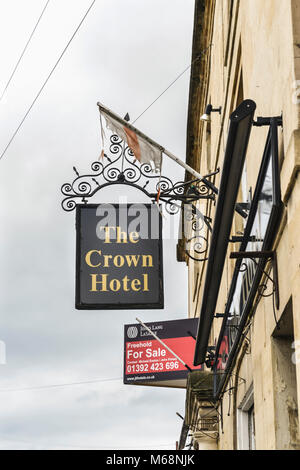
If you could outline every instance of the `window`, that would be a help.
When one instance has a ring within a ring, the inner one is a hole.
[[[248,412],[248,449],[250,450],[254,450],[255,448],[255,419],[254,406],[252,406]]]
[[[279,325],[280,329],[275,328],[272,339],[273,353],[273,372],[276,428],[276,449],[281,450],[285,450],[300,449],[298,417],[298,408],[297,387],[296,366],[292,356],[294,340],[293,312],[292,299],[290,299],[280,319]]]
[[[238,450],[255,450],[255,414],[254,401],[253,386],[251,386],[240,404],[237,411],[237,424],[238,446]]]

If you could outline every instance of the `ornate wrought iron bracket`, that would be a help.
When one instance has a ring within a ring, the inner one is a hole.
[[[96,161],[91,164],[91,173],[80,175],[76,167],[73,167],[76,177],[72,183],[65,183],[61,188],[61,192],[65,197],[62,202],[62,208],[66,211],[71,211],[75,209],[77,202],[81,202],[86,203],[101,190],[106,187],[121,184],[129,186],[141,191],[154,202],[159,197],[159,201],[165,203],[168,211],[171,215],[177,213],[181,208],[181,204],[192,204],[201,199],[208,199],[215,200],[215,193],[207,186],[199,180],[194,180],[186,182],[179,182],[173,183],[169,177],[157,174],[150,164],[138,164],[131,149],[116,135],[112,135],[110,139],[110,156],[104,154],[102,161]],[[214,173],[205,177],[209,179]],[[198,210],[195,208],[195,214]]]
[[[110,139],[109,156],[105,152],[101,161],[96,161],[91,164],[91,172],[81,175],[74,165],[73,170],[76,176],[72,182],[63,184],[61,190],[63,195],[62,208],[68,212],[74,210],[77,204],[82,203],[86,204],[98,193],[108,187],[119,185],[129,186],[140,191],[154,203],[158,201],[163,204],[170,215],[175,215],[183,208],[190,208],[183,212],[191,224],[193,235],[187,241],[187,255],[196,261],[204,261],[203,253],[206,253],[207,237],[211,231],[211,219],[202,214],[197,208],[195,203],[202,199],[215,201],[216,191],[205,181],[195,179],[190,181],[180,181],[173,183],[170,177],[156,173],[152,165],[147,163],[141,164],[137,162],[131,149],[116,135],[112,135]],[[205,176],[204,180],[218,173],[219,169],[217,171]]]
[[[249,258],[256,264],[259,269],[261,268],[266,277],[272,282],[274,288],[273,290],[275,297],[275,304],[278,311],[280,305],[279,292],[278,269],[277,256],[275,251],[250,251],[248,252],[234,252],[230,254],[230,259],[242,259]],[[269,274],[263,269],[259,266],[261,265],[255,259],[260,259],[271,260],[273,273],[273,278],[271,278]]]

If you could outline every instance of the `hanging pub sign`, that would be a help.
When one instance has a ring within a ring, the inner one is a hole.
[[[202,366],[193,367],[193,358],[195,346],[195,337],[197,332],[198,318],[194,319],[187,319],[157,322],[142,324],[132,324],[124,326],[124,384],[140,385],[161,386],[177,388],[185,388],[187,379],[188,373],[194,370],[202,370]]]
[[[77,235],[76,258],[76,309],[152,309],[164,307],[163,292],[162,227],[161,215],[156,204],[79,204],[76,208],[76,225]]]

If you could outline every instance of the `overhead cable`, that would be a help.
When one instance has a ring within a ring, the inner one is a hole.
[[[27,49],[36,30],[41,20],[48,5],[50,1],[51,0],[47,0],[41,13],[29,37],[21,54],[15,65],[11,74],[8,80],[0,97],[0,101],[1,101],[14,76],[21,61]]]
[[[20,388],[14,388],[0,389],[0,393],[9,392],[17,392],[30,391],[41,390],[45,389],[58,388],[70,386],[88,384],[93,384],[107,382],[115,381],[119,381],[123,378],[121,377],[118,377],[114,378],[97,379],[86,381],[71,382],[45,385],[28,387]]]
[[[159,94],[155,100],[150,103],[147,107],[132,123],[133,124],[143,115],[157,102],[160,97],[164,95],[164,93],[176,83],[179,79],[183,75],[191,68],[193,64],[197,61],[211,48],[212,44],[207,47],[207,48],[200,52],[200,54],[182,71],[163,91]]]
[[[0,160],[3,158],[14,139],[18,133],[24,122],[35,104],[42,92],[53,73],[60,62],[71,43],[80,28],[94,4],[97,0],[93,0],[80,22],[76,28],[56,62],[52,68],[46,79],[41,87],[35,97],[18,126],[12,135],[8,143],[2,152],[0,156]]]

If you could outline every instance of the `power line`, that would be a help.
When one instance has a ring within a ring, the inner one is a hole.
[[[110,447],[102,446],[94,447],[88,446],[83,446],[76,444],[61,444],[63,443],[56,444],[52,444],[52,445],[48,443],[45,449],[61,448],[65,449],[66,448],[71,448],[87,450],[116,450],[116,447]],[[24,440],[23,438],[19,439],[16,436],[15,440],[8,436],[0,434],[0,439],[17,444],[26,444],[32,446],[36,448],[45,448],[42,444],[38,442],[34,443],[32,441]],[[141,447],[134,446],[134,450],[148,450],[146,449],[154,450],[157,448],[169,447],[174,446],[174,443],[173,443],[155,445],[157,444],[148,445]],[[132,450],[132,447],[126,447],[122,448],[122,446],[117,448],[120,450]]]
[[[177,82],[182,75],[191,68],[194,63],[198,60],[211,48],[212,44],[211,44],[204,50],[184,69],[168,86],[149,106],[131,123],[133,124],[151,107],[155,104],[162,95]]]
[[[0,389],[0,393],[7,392],[16,392],[29,391],[40,390],[45,389],[58,388],[77,385],[90,384],[100,383],[114,381],[118,381],[122,379],[122,377],[117,377],[115,378],[97,379],[86,381],[70,382],[58,384],[53,384],[37,386],[20,388],[10,389]]]
[[[18,126],[9,141],[5,148],[0,156],[0,161],[7,151],[17,134],[30,112],[33,107],[41,94],[47,83],[64,55],[71,43],[84,21],[88,14],[92,8],[96,0],[93,0],[71,37],[63,50],[55,64],[48,75],[42,86],[35,97]]]
[[[18,60],[15,66],[3,91],[1,95],[0,100],[1,101],[9,85],[13,78],[22,59],[27,49],[36,30],[39,24],[48,5],[50,1],[51,0],[47,0],[45,5],[32,31]]]
[[[29,446],[34,447],[34,450],[42,448],[49,449],[49,448],[53,449],[54,448],[71,449],[94,450],[103,450],[99,448],[101,447],[90,447],[68,444],[65,445],[61,443],[57,444],[52,444],[50,447],[49,443],[45,446],[44,446],[38,442],[34,442],[22,439],[15,438],[15,439],[5,435],[0,435],[0,441],[2,438],[2,441],[9,442],[16,444],[18,444],[18,448],[19,448],[21,444]],[[1,441],[0,442],[0,447],[1,445]]]

